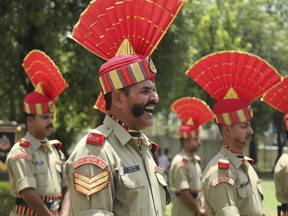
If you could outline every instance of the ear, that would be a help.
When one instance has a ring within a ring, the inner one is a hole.
[[[32,122],[34,121],[33,117],[29,116],[28,116],[26,120],[27,125],[30,126],[31,126]]]
[[[226,134],[224,135],[229,137],[231,133],[231,126],[227,125],[223,125],[223,133]]]
[[[121,91],[117,89],[116,89],[112,91],[112,104],[118,108],[118,109],[123,107],[124,100],[123,96],[124,98],[124,93]]]

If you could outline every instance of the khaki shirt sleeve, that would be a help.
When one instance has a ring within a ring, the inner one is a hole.
[[[32,188],[36,189],[36,180],[34,176],[33,165],[32,160],[32,156],[28,151],[24,151],[23,149],[18,148],[11,152],[9,157],[7,158],[7,162],[6,162],[9,173],[10,178],[12,178],[16,185],[16,193],[12,193],[15,195],[15,194],[19,194],[23,189],[28,188]]]
[[[207,212],[213,215],[220,216],[227,216],[236,215],[236,216],[240,215],[239,211],[236,205],[237,199],[237,189],[234,184],[235,180],[231,178],[231,175],[229,175],[224,171],[220,171],[216,170],[215,172],[211,172],[210,175],[206,176],[203,180],[202,185],[205,198],[205,205]],[[217,183],[220,178],[224,180],[225,178],[226,182],[221,182]]]
[[[184,189],[188,189],[191,187],[189,186],[188,173],[189,169],[188,164],[184,163],[180,161],[179,161],[177,165],[177,168],[173,171],[176,173],[172,174],[175,176],[174,183],[176,191],[180,191]]]
[[[107,162],[108,160],[101,146],[92,146],[87,145],[85,149],[83,144],[83,148],[78,148],[77,152],[72,153],[65,165],[65,172],[68,179],[69,184],[68,185],[71,205],[72,207],[72,214],[77,216],[100,215],[106,216],[113,215],[112,211],[113,209],[113,199],[115,193],[113,183],[113,176],[110,167]],[[80,159],[86,156],[92,157],[95,159],[103,161],[108,165],[101,168],[94,164],[90,163],[86,163],[77,167],[73,165],[76,161],[80,162],[79,158]],[[92,151],[87,149],[87,147],[91,147]]]

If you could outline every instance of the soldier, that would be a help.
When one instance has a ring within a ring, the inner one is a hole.
[[[47,137],[52,133],[55,111],[55,100],[63,91],[68,86],[52,60],[44,53],[38,50],[32,50],[25,58],[23,62],[23,66],[35,88],[33,92],[27,94],[24,100],[24,112],[26,116],[27,133],[22,139],[13,146],[7,157],[6,163],[9,174],[9,181],[12,194],[16,199],[13,209],[10,215],[13,216],[24,215],[28,216],[37,215],[61,215],[69,215],[69,199],[67,191],[67,182],[63,175],[65,158],[60,149],[62,144],[57,140],[48,140]]]
[[[199,215],[203,216],[206,215],[204,206],[201,182],[202,178],[202,172],[200,163],[202,159],[197,155],[195,153],[198,149],[200,145],[199,131],[199,127],[213,119],[213,113],[207,104],[203,101],[194,97],[185,97],[177,100],[172,104],[171,108],[179,117],[182,121],[183,125],[180,127],[179,131],[181,146],[181,150],[173,159],[171,165],[169,174],[170,178],[170,185],[175,190],[176,196],[174,199],[172,209],[172,216],[188,215],[193,216]]]
[[[261,187],[261,181],[250,163],[253,160],[243,155],[244,151],[249,145],[254,132],[251,126],[251,121],[253,116],[253,112],[249,103],[262,95],[275,84],[281,80],[280,76],[273,67],[259,57],[244,52],[234,51],[217,52],[205,57],[194,64],[187,73],[193,79],[212,96],[217,100],[213,108],[215,116],[215,120],[219,127],[223,140],[223,145],[219,153],[213,157],[204,170],[202,183],[205,200],[205,208],[208,215],[219,215],[223,216],[240,215],[264,215],[262,205],[263,195]]]
[[[81,17],[73,32],[73,38],[85,47],[101,57],[109,60],[101,66],[99,71],[101,88],[106,104],[107,115],[101,125],[82,138],[75,148],[65,165],[65,171],[69,180],[69,189],[72,209],[72,214],[82,216],[87,215],[148,216],[165,216],[165,204],[170,202],[167,186],[162,173],[155,160],[156,145],[143,134],[142,130],[152,125],[153,121],[153,111],[159,100],[155,85],[156,68],[149,56],[178,12],[182,5],[183,1],[171,1],[168,9],[164,2],[142,1],[133,0],[129,1],[112,1],[101,0],[92,1]],[[161,13],[161,19],[155,18]],[[152,10],[154,15],[150,17]]]
[[[288,215],[288,155],[285,151],[278,160],[274,169],[274,180],[276,191],[276,197],[277,201],[281,203],[281,205],[277,206],[278,215],[284,215],[284,216]],[[283,125],[287,134],[288,128],[288,108],[287,104],[288,100],[287,98],[288,90],[288,77],[286,75],[280,83],[276,85],[267,92],[265,94],[261,99],[266,103],[275,109],[281,112],[286,114],[283,119]]]

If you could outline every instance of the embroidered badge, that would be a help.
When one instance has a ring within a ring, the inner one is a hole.
[[[103,144],[104,140],[104,138],[105,138],[103,134],[93,133],[89,133],[88,137],[87,138],[86,143],[94,145],[101,146]]]
[[[19,145],[25,148],[28,148],[30,145],[30,141],[23,139],[22,140],[21,138],[20,143]]]
[[[149,67],[152,73],[156,74],[157,72],[157,70],[151,58],[149,58],[148,61]]]
[[[234,183],[234,180],[228,177],[218,177],[220,178],[216,178],[216,179],[211,182],[213,183],[211,183],[213,187],[214,187],[220,183],[227,183],[231,185],[234,185],[235,181]]]
[[[189,170],[189,167],[185,165],[179,165],[178,168],[180,169],[184,169]]]
[[[126,167],[123,168],[124,174],[129,173],[135,172],[140,170],[140,166],[138,165],[134,165],[136,166]]]
[[[80,173],[74,172],[73,175],[74,189],[80,193],[89,196],[102,190],[108,186],[109,184],[109,177],[110,171],[105,171],[91,177],[88,177]]]
[[[219,158],[218,165],[218,169],[229,170],[229,161],[228,160],[220,159]]]
[[[88,156],[84,156],[80,158],[73,163],[74,168],[76,168],[84,164],[93,164],[97,166],[102,169],[103,169],[107,167],[107,163],[105,161],[98,157],[93,155],[86,155]]]
[[[30,156],[28,154],[22,153],[23,154],[18,154],[13,157],[13,160],[16,160],[21,158],[29,160],[31,160]]]

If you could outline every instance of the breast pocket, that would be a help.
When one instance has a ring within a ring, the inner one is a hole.
[[[239,179],[239,183],[237,183],[236,188],[237,186],[237,190],[240,198],[245,199],[252,196],[253,192],[251,185],[248,179],[249,178],[243,178],[243,177]]]
[[[129,206],[134,206],[131,210],[132,212],[136,209],[140,208],[144,208],[144,205],[142,206],[138,204],[142,202],[145,201],[140,199],[144,197],[149,197],[148,192],[149,194],[149,190],[147,188],[148,184],[146,180],[146,178],[140,170],[129,173],[124,173],[120,174],[120,178],[122,182],[122,189],[121,187],[123,197],[121,197],[123,202],[129,204]]]
[[[48,185],[48,180],[49,182],[48,175],[48,167],[47,162],[46,162],[42,160],[35,159],[33,162],[34,172],[34,177],[35,175],[37,189],[42,190],[40,189],[45,189]]]

